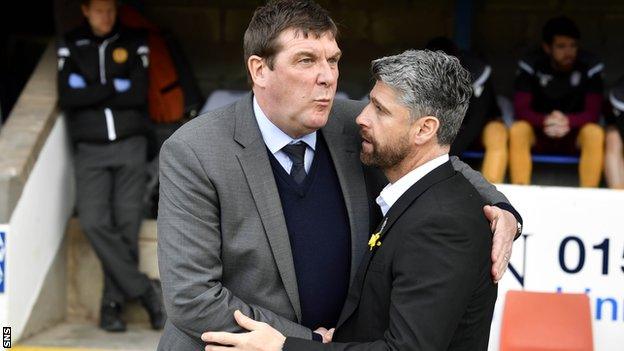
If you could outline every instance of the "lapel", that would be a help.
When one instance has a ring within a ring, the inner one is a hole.
[[[252,105],[252,94],[250,93],[238,101],[236,105],[234,139],[244,148],[236,155],[242,168],[265,231],[281,278],[290,301],[295,311],[299,324],[302,317],[296,277],[289,237],[278,191],[264,141],[256,121]]]
[[[321,129],[327,144],[339,180],[349,219],[351,238],[351,254],[350,285],[354,281],[362,253],[365,248],[369,226],[369,214],[367,191],[357,145],[360,141],[359,136],[345,133],[344,122],[336,116],[332,110],[327,125]]]
[[[376,231],[376,233],[380,233],[380,240],[383,244],[384,238],[391,234],[391,229],[394,224],[419,196],[432,186],[452,176],[455,172],[450,162],[449,160],[426,175],[413,185],[397,200],[389,210]],[[337,324],[337,328],[341,326],[351,315],[356,309],[359,304],[365,278],[371,259],[380,248],[375,248],[371,250],[367,247],[357,272],[356,278],[349,291],[349,295]]]

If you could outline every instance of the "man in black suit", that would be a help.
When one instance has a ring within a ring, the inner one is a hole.
[[[361,156],[363,163],[381,168],[390,182],[376,200],[385,216],[376,233],[372,235],[337,325],[332,344],[283,336],[265,323],[256,322],[237,312],[235,316],[238,324],[252,332],[241,334],[210,332],[202,335],[205,342],[232,346],[228,350],[461,350],[487,350],[490,325],[497,293],[496,285],[490,279],[488,253],[493,242],[488,223],[482,212],[483,201],[472,185],[450,165],[448,153],[466,111],[471,94],[470,76],[457,59],[439,52],[423,51],[407,51],[402,54],[373,60],[372,69],[376,84],[370,94],[371,101],[357,119],[363,138]],[[218,351],[225,348],[211,344],[205,349]]]

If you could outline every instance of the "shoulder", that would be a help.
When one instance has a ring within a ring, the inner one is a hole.
[[[80,26],[66,32],[58,38],[57,43],[57,49],[62,47],[70,49],[74,47],[81,46],[90,43],[90,37],[85,27],[86,26]]]
[[[604,69],[604,64],[600,58],[596,55],[588,51],[584,50],[579,50],[578,57],[577,56],[578,63],[582,68],[588,77],[591,77],[602,72]]]
[[[609,92],[609,101],[613,107],[620,111],[624,112],[624,77],[621,77],[611,89]]]
[[[359,113],[363,110],[367,103],[363,101],[352,100],[348,99],[335,99],[333,104],[332,111],[334,113],[338,116],[342,118],[348,118],[355,119]]]
[[[86,30],[84,26],[79,26],[69,31],[58,37],[56,42],[57,56],[60,58],[69,58],[71,55],[71,53],[80,48],[91,43],[90,37]]]
[[[472,211],[478,210],[478,214],[482,214],[481,208],[485,205],[482,198],[472,184],[459,172],[455,171],[453,176],[433,186],[431,195],[436,197],[438,203],[441,207],[441,209],[447,208],[452,209],[464,209]]]
[[[517,64],[519,72],[523,72],[533,76],[538,69],[547,61],[547,57],[545,53],[540,49],[535,49],[528,52],[518,60]]]
[[[482,209],[485,204],[475,188],[466,179],[461,173],[455,172],[452,176],[437,183],[432,186],[415,201],[411,209],[412,213],[417,215],[413,217],[419,218],[420,225],[444,226],[446,230],[455,229],[462,231],[470,227],[476,227],[480,228],[487,227],[487,222]],[[427,216],[422,216],[422,213],[427,213]]]
[[[344,99],[335,99],[333,104],[332,111],[329,118],[333,118],[337,120],[331,122],[342,122],[344,125],[346,130],[345,131],[349,134],[359,135],[359,128],[355,122],[356,117],[362,112],[367,103],[363,101],[352,100]]]
[[[235,117],[236,101],[234,103],[212,111],[199,115],[183,125],[169,138],[172,142],[181,141],[193,148],[202,145],[208,146],[212,148],[217,148],[221,145],[227,144],[228,140],[233,140],[235,125]]]
[[[491,67],[487,63],[487,62],[470,52],[462,52],[461,59],[462,64],[466,70],[468,70],[471,75],[472,80],[473,84],[478,85],[483,85],[491,75]]]

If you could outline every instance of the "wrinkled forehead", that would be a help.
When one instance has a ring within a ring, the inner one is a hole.
[[[316,32],[314,31],[305,31],[304,29],[296,28],[287,28],[281,32],[276,39],[276,43],[277,53],[288,50],[306,47],[317,47],[334,51],[340,52],[335,36],[331,31]]]

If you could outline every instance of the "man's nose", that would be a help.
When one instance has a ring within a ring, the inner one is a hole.
[[[356,122],[362,129],[369,126],[369,122],[368,113],[369,113],[371,104],[369,103],[356,118]]]
[[[331,86],[336,83],[338,74],[337,70],[338,70],[337,66],[332,66],[328,61],[321,61],[320,65],[318,77],[318,83],[322,85]]]

